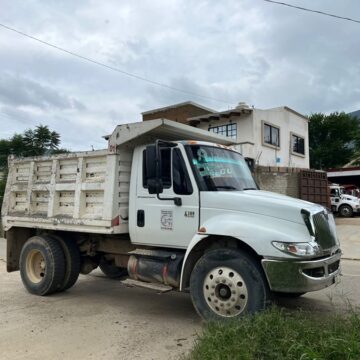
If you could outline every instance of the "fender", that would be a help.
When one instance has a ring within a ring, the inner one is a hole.
[[[275,248],[271,243],[273,241],[296,242],[305,242],[311,240],[305,224],[296,223],[278,218],[255,214],[242,212],[226,211],[225,213],[208,218],[201,226],[207,232],[195,234],[188,246],[185,255],[181,271],[180,282],[180,291],[183,290],[185,280],[184,275],[189,258],[193,250],[200,242],[213,235],[226,237],[230,237],[249,246],[259,255],[265,257],[277,257],[294,259],[291,255],[287,255]]]

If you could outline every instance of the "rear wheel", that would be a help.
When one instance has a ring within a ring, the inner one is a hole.
[[[65,261],[64,254],[60,245],[55,239],[43,236],[34,236],[26,241],[21,251],[20,258],[20,272],[23,284],[30,293],[38,295],[47,295],[52,293],[61,288],[63,282],[65,271]]]
[[[351,206],[347,205],[343,205],[339,208],[339,212],[340,216],[345,217],[352,217],[353,215],[353,210]]]
[[[112,279],[121,279],[127,276],[128,274],[127,269],[125,268],[115,266],[114,263],[108,260],[104,257],[102,257],[100,261],[99,266],[102,272],[108,277]]]
[[[75,241],[70,238],[62,237],[55,235],[47,235],[47,236],[56,240],[60,244],[64,254],[65,258],[65,273],[62,285],[57,291],[64,291],[72,287],[76,282],[79,276],[81,263],[80,252],[78,247]]]
[[[233,249],[216,249],[206,253],[197,262],[192,272],[190,280],[190,293],[195,308],[202,318],[206,320],[221,320],[239,317],[247,313],[253,313],[265,309],[270,297],[268,286],[261,269],[255,260],[247,254],[239,250]]]

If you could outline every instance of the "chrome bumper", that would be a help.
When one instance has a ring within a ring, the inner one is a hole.
[[[335,283],[337,277],[340,273],[340,264],[341,252],[327,258],[318,260],[292,261],[291,260],[285,261],[273,259],[262,259],[262,265],[264,270],[269,284],[269,286],[272,291],[293,293],[298,292],[308,292],[323,289]]]

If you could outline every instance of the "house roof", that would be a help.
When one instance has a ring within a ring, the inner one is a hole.
[[[220,112],[212,113],[198,116],[189,118],[187,121],[189,125],[194,125],[198,124],[203,121],[207,121],[208,122],[212,120],[217,120],[221,118],[228,118],[231,116],[239,116],[242,114],[249,114],[251,113],[253,109],[251,108],[234,108],[236,109],[232,109]]]
[[[214,113],[215,111],[215,110],[205,107],[197,103],[191,101],[187,101],[181,103],[175,104],[168,106],[160,108],[158,108],[146,111],[141,113],[143,115],[153,114],[154,113],[167,110],[170,109],[188,105],[192,105],[193,106],[209,112],[210,113]]]
[[[360,174],[360,167],[358,166],[356,167],[340,168],[336,168],[328,169],[327,174],[328,177],[334,177],[353,176],[359,176]]]
[[[239,116],[242,114],[250,114],[254,110],[258,110],[249,107],[245,105],[246,106],[240,106],[236,107],[236,108],[220,112],[212,113],[198,116],[190,118],[188,120],[189,125],[194,125],[198,124],[203,121],[208,122],[212,120],[218,120],[221,118],[228,118],[231,116]],[[296,111],[286,106],[282,106],[280,107],[272,108],[268,109],[264,109],[264,111],[279,110],[285,110],[293,113],[300,117],[301,117],[307,121],[310,121],[307,117]]]
[[[306,116],[291,108],[287,106],[281,106],[277,107],[268,109],[262,109],[260,110],[269,111],[274,111],[285,110],[290,112],[298,116],[303,118],[305,120],[309,121],[309,118]]]

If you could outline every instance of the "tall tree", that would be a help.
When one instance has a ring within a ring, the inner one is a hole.
[[[328,115],[321,113],[315,113],[309,116],[309,136],[310,158],[310,168],[321,169],[325,170],[331,168],[344,166],[354,158],[360,146],[360,121],[343,112],[335,112]]]
[[[7,159],[10,154],[18,157],[35,156],[39,156],[47,154],[68,152],[68,150],[59,148],[60,142],[60,134],[49,129],[48,126],[39,125],[34,129],[28,129],[22,134],[14,134],[12,138],[8,139],[0,139],[0,206],[2,201],[2,196],[5,188],[7,169]]]
[[[23,139],[25,145],[27,149],[27,155],[32,155],[36,156],[43,155],[46,153],[50,153],[53,151],[58,149],[60,142],[60,136],[57,132],[49,130],[48,126],[39,125],[33,130],[29,129],[24,132]]]

